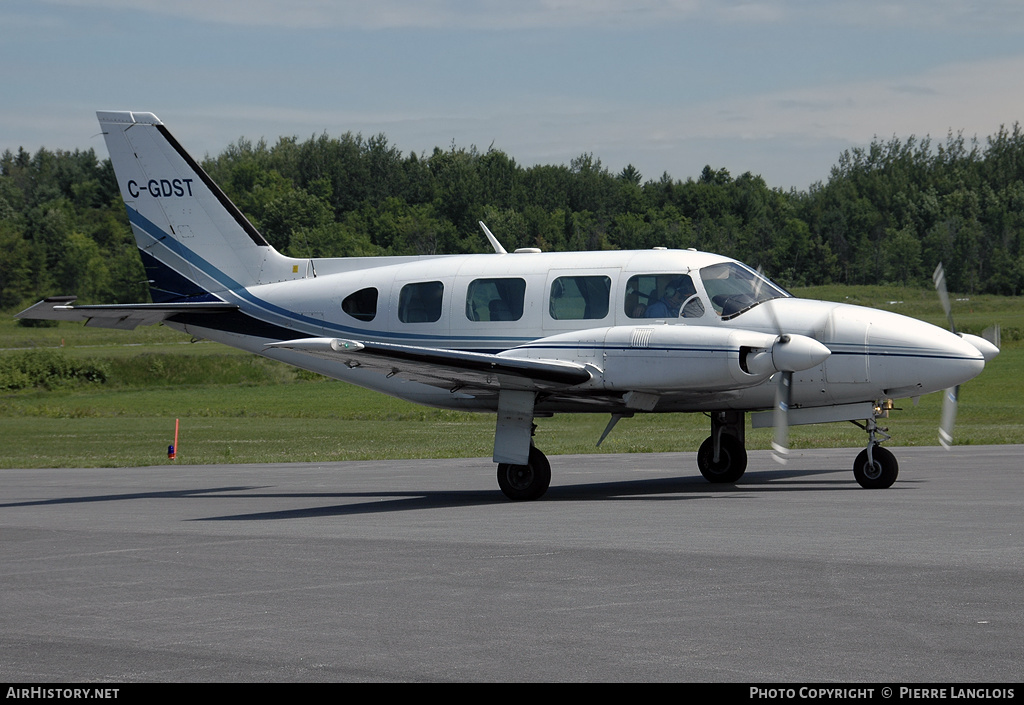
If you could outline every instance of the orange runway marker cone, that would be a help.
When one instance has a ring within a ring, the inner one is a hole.
[[[175,426],[174,443],[168,447],[168,458],[172,460],[176,458],[176,453],[178,445],[179,419],[176,419]]]

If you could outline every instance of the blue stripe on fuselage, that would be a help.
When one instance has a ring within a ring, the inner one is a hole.
[[[303,315],[278,306],[256,296],[248,289],[192,250],[166,233],[161,228],[131,207],[127,207],[130,222],[154,241],[154,245],[162,245],[182,260],[218,283],[223,289],[215,293],[226,298],[234,297],[242,312],[255,319],[263,321],[251,308],[257,308],[281,321],[270,320],[265,323],[284,327],[295,326],[296,332],[305,335],[320,335],[320,330],[338,335],[385,341],[429,340],[453,344],[459,341],[477,346],[490,343],[510,343],[488,348],[474,348],[476,352],[499,352],[524,342],[533,341],[533,337],[509,338],[493,336],[482,336],[470,338],[376,330],[351,327]],[[170,265],[158,259],[168,270],[176,272]],[[177,273],[187,279],[188,275]]]

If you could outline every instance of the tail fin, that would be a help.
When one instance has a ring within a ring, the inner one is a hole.
[[[159,303],[189,299],[264,283],[306,277],[306,261],[286,257],[275,251],[198,164],[179,144],[154,114],[134,112],[97,112],[98,117],[135,237],[150,279],[152,299]]]

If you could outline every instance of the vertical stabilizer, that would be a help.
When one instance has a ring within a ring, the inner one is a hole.
[[[258,284],[301,278],[306,274],[305,261],[286,257],[274,250],[190,155],[179,144],[154,114],[135,112],[97,112],[98,117],[134,234],[150,279],[151,294],[155,302],[166,302],[236,290]]]

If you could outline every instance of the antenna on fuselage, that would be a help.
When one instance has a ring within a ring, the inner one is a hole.
[[[483,222],[484,221],[478,221],[480,226],[497,254],[507,254],[506,251],[497,239]]]

